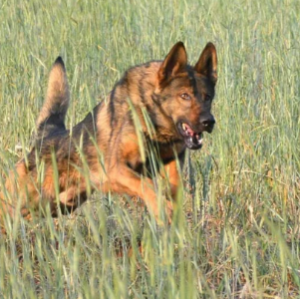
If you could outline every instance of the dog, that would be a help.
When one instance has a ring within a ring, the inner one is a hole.
[[[82,121],[68,131],[65,126],[65,118],[69,104],[70,96],[64,61],[58,56],[50,72],[46,98],[37,120],[37,131],[34,145],[28,155],[18,162],[7,178],[2,196],[2,214],[8,214],[13,218],[18,211],[25,219],[30,219],[33,212],[40,211],[49,205],[52,216],[57,216],[59,208],[63,214],[72,212],[87,199],[93,190],[100,190],[105,193],[112,192],[141,198],[155,217],[159,219],[159,206],[157,198],[155,179],[160,176],[168,181],[170,200],[165,200],[165,210],[170,222],[180,182],[180,173],[183,166],[186,149],[196,150],[202,148],[204,132],[212,133],[215,122],[211,109],[217,78],[217,58],[216,47],[208,42],[195,66],[188,65],[186,49],[182,42],[178,42],[172,48],[163,61],[151,61],[128,69],[105,99],[98,104]]]

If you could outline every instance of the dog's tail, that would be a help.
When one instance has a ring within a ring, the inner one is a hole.
[[[50,72],[48,83],[48,87],[45,101],[43,106],[38,117],[37,124],[37,139],[39,139],[50,136],[58,132],[66,130],[64,121],[66,113],[68,108],[70,95],[65,66],[63,61],[61,57],[58,57],[54,63]]]

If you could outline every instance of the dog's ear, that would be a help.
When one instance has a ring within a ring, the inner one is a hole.
[[[196,72],[197,72],[205,76],[211,80],[214,84],[217,82],[217,54],[216,49],[213,43],[209,42],[204,49],[199,59],[194,68]]]
[[[162,84],[168,80],[168,79],[184,70],[187,64],[187,54],[183,43],[181,42],[177,42],[172,48],[164,60],[158,72],[158,77],[160,84]]]

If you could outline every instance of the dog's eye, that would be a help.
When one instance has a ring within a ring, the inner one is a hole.
[[[206,94],[204,94],[204,100],[207,101],[211,101],[211,99],[212,99],[210,95]]]
[[[189,94],[185,93],[184,93],[180,95],[182,99],[186,100],[187,101],[191,100],[191,96]]]

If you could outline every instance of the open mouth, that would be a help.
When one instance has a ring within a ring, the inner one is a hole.
[[[180,133],[183,138],[186,145],[189,149],[200,149],[202,146],[203,140],[203,136],[202,132],[196,132],[192,130],[190,126],[187,123],[181,122],[178,124],[178,128]]]

